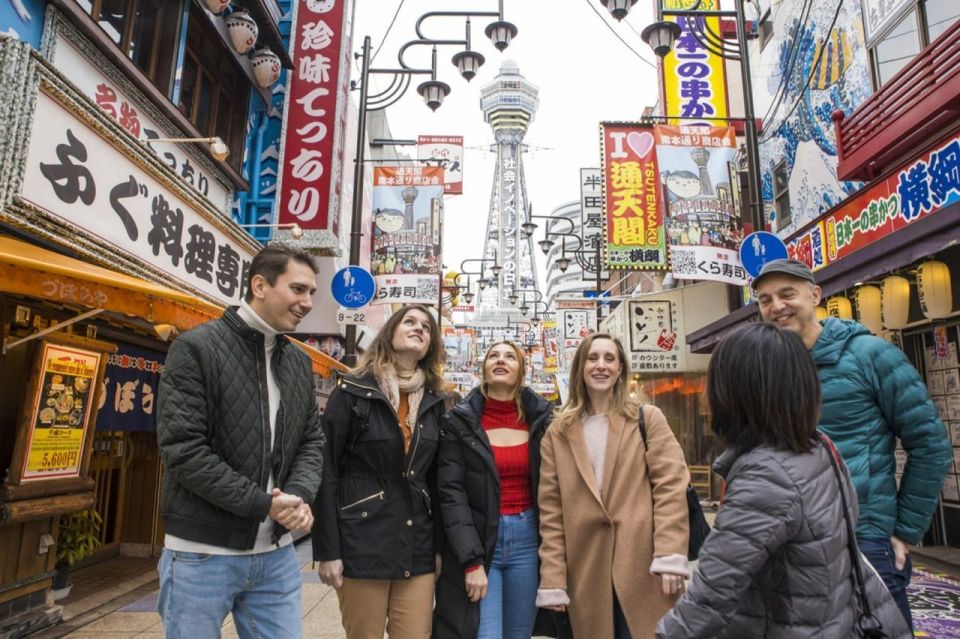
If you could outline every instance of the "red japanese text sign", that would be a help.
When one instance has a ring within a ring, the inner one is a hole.
[[[664,269],[666,265],[665,238],[658,167],[653,133],[649,126],[627,123],[600,123],[604,187],[604,207],[607,266],[611,269]]]
[[[337,144],[338,137],[343,135],[344,126],[338,113],[338,95],[345,90],[345,79],[350,70],[343,62],[343,51],[347,50],[350,42],[346,19],[350,0],[298,0],[291,36],[294,69],[290,72],[284,111],[283,146],[280,167],[278,224],[298,223],[305,230],[330,230],[337,233],[334,194],[339,194],[338,184],[341,178],[340,162],[334,160],[336,152],[342,153],[342,144]]]

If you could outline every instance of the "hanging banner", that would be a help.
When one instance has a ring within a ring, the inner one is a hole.
[[[108,354],[103,386],[102,404],[99,409],[96,426],[97,431],[156,431],[155,399],[165,358],[165,353],[135,348],[120,344],[116,353]]]
[[[581,219],[581,236],[583,240],[583,263],[588,267],[582,269],[582,281],[596,282],[597,254],[597,248],[603,249],[603,172],[598,168],[580,168]],[[610,278],[609,270],[604,268],[600,276],[604,282]],[[603,264],[602,253],[599,262]]]
[[[438,287],[442,267],[441,250],[443,202],[443,169],[436,167],[405,166],[401,167],[375,167],[373,182],[373,224],[371,258],[371,272],[376,276],[414,274],[429,274],[435,277]],[[439,290],[430,303],[436,305],[439,301]]]
[[[737,250],[743,237],[741,224],[735,213],[729,167],[734,160],[737,148],[735,131],[732,127],[674,126],[658,126],[653,127],[658,166],[667,204],[667,235],[670,246],[711,246]]]
[[[290,73],[284,106],[283,139],[279,183],[278,224],[296,223],[306,231],[317,231],[320,243],[337,242],[342,173],[350,51],[350,23],[352,16],[351,0],[297,0],[290,38],[294,68]]]
[[[451,195],[458,195],[463,193],[463,136],[426,136],[420,135],[418,139],[418,158],[425,166],[442,168],[444,172],[443,193]]]
[[[544,348],[544,367],[542,372],[552,375],[558,372],[559,360],[559,346],[557,325],[555,321],[551,321],[542,323],[542,336]]]
[[[664,111],[669,116],[680,116],[671,118],[671,124],[710,124],[711,120],[727,118],[728,112],[724,60],[719,56],[707,50],[690,29],[686,18],[667,17],[663,18],[677,22],[682,30],[671,52],[664,57],[661,65]],[[720,0],[663,0],[663,9],[674,10],[688,10],[696,6],[697,10],[712,11],[720,10]],[[711,17],[701,21],[699,29],[721,33],[719,17]]]
[[[28,424],[30,434],[22,481],[27,481],[79,476],[85,438],[92,411],[92,404],[102,353],[44,342],[39,360],[39,382],[32,397],[26,398],[32,408]]]
[[[603,164],[606,264],[611,269],[664,269],[667,261],[659,176],[654,138],[651,127],[626,123],[600,123]]]
[[[449,326],[443,326],[442,331],[442,338],[445,350],[445,378],[447,372],[467,373],[472,377],[477,368],[474,352],[474,330],[470,328]]]

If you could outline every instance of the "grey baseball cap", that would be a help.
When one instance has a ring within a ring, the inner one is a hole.
[[[804,280],[816,285],[816,281],[812,270],[804,263],[795,259],[777,259],[766,263],[762,268],[760,274],[752,281],[752,288],[756,290],[761,280],[766,276],[772,274],[779,274],[791,276],[800,279]]]

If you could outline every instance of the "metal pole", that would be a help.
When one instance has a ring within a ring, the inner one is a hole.
[[[595,317],[596,330],[599,334],[601,325],[600,310],[601,312],[601,274],[602,270],[601,265],[601,246],[598,240],[596,247],[596,260],[595,264],[596,276],[596,319]]]
[[[358,124],[351,222],[349,258],[349,265],[359,265],[362,231],[362,208],[363,196],[365,141],[369,70],[371,46],[371,37],[365,36],[363,44],[361,58],[362,62],[360,79],[361,83],[358,111]],[[345,327],[345,364],[352,367],[356,364],[356,342],[357,326],[352,324]]]
[[[765,229],[763,210],[762,178],[760,165],[758,139],[754,109],[748,52],[748,44],[745,29],[745,15],[743,7],[743,0],[736,0],[737,26],[737,33],[743,90],[744,94],[745,126],[749,181],[754,192],[750,207],[752,222],[754,226],[754,231],[761,231]]]

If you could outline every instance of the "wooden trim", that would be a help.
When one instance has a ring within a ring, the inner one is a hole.
[[[161,92],[133,62],[125,56],[92,18],[74,0],[49,0],[55,6],[88,38],[95,44],[102,54],[121,70],[134,85],[169,119],[185,133],[184,137],[208,137],[196,129],[192,122],[180,112],[167,95]],[[239,171],[226,160],[221,161],[214,158],[206,145],[197,145],[209,158],[212,163],[233,183],[238,191],[249,191],[250,187]],[[242,150],[230,150],[241,154]]]
[[[45,571],[8,584],[4,584],[0,585],[0,604],[40,591],[52,586],[52,579],[54,575],[54,571]]]
[[[93,492],[83,492],[71,494],[2,503],[0,507],[0,523],[4,524],[19,523],[52,517],[90,508],[94,505],[95,497]]]

